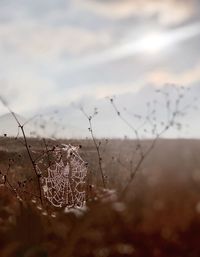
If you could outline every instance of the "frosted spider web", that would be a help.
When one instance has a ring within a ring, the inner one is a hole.
[[[53,206],[58,207],[62,207],[64,206],[70,208],[82,207],[85,205],[86,195],[86,183],[87,167],[86,162],[84,162],[78,153],[78,148],[70,145],[63,145],[63,148],[57,147],[55,148],[54,153],[56,160],[53,168],[49,167],[48,170],[48,175],[42,179],[44,196]]]

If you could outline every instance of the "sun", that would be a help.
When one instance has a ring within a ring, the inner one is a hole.
[[[140,49],[140,51],[148,53],[154,53],[159,52],[165,48],[169,45],[170,45],[171,41],[170,37],[166,34],[159,32],[161,33],[157,32],[159,33],[153,33],[143,37],[142,39],[138,41],[138,45]]]
[[[169,33],[162,31],[154,31],[154,32],[143,35],[141,35],[141,37],[137,39],[128,39],[130,40],[126,42],[128,43],[123,44],[119,47],[116,48],[109,53],[109,57],[113,59],[125,56],[128,56],[136,54],[155,54],[160,52],[169,47],[173,47],[173,43],[174,44],[180,39],[173,33]]]

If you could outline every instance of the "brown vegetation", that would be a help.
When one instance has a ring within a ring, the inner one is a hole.
[[[54,257],[83,256],[107,257],[112,256],[189,256],[199,256],[200,250],[198,241],[200,233],[200,200],[199,195],[200,173],[200,161],[199,157],[200,147],[200,142],[196,140],[159,140],[152,152],[144,161],[134,180],[131,184],[125,198],[119,198],[123,188],[130,175],[130,160],[133,156],[131,150],[136,142],[127,140],[112,140],[108,141],[102,140],[102,168],[107,180],[107,187],[113,190],[103,190],[97,186],[101,184],[101,176],[98,172],[98,158],[92,140],[70,140],[70,144],[82,144],[81,155],[89,164],[89,193],[87,205],[87,209],[77,210],[54,209],[48,206],[41,206],[40,202],[34,196],[24,193],[25,197],[23,201],[17,199],[11,188],[0,183],[0,256],[5,257],[41,257],[50,256]],[[31,169],[30,163],[23,145],[17,139],[4,137],[0,139],[0,169],[3,175],[8,170],[9,178],[14,188],[21,186],[24,191],[33,190],[35,181]],[[32,151],[36,155],[43,150],[43,144],[40,140],[29,139]],[[48,141],[49,146],[60,142]],[[149,145],[149,141],[142,141],[142,145]],[[119,192],[117,196],[113,189]]]

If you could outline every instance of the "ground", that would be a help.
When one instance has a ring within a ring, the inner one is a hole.
[[[200,256],[199,238],[200,234],[200,142],[196,140],[159,140],[157,144],[149,156],[145,159],[131,184],[125,196],[121,196],[123,189],[130,177],[130,161],[137,162],[138,156],[131,154],[136,142],[128,140],[102,140],[102,167],[106,176],[107,190],[102,189],[99,171],[97,154],[91,140],[69,140],[72,144],[81,145],[80,154],[87,163],[89,172],[87,206],[80,210],[67,210],[63,208],[54,208],[46,203],[41,204],[39,200],[30,194],[23,194],[23,199],[18,198],[9,186],[4,186],[4,179],[1,175],[0,200],[0,257],[36,257],[54,256],[63,257],[90,256],[101,257],[134,256],[138,257],[149,256],[175,257],[182,256],[192,257]],[[1,173],[5,174],[9,166],[8,177],[14,188],[22,187],[36,194],[35,179],[25,148],[19,141],[12,138],[2,137],[0,141],[0,165]],[[43,151],[43,144],[41,140],[29,139],[30,148],[34,156]],[[60,144],[60,141],[47,141],[48,145]],[[144,146],[151,142],[143,142]]]

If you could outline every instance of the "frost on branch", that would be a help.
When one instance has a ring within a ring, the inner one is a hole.
[[[62,147],[56,147],[53,152],[54,162],[47,170],[47,176],[42,178],[42,184],[44,196],[53,206],[58,207],[66,207],[70,208],[83,207],[85,203],[86,197],[86,185],[87,165],[82,159],[78,153],[78,148],[70,145],[62,145]]]

